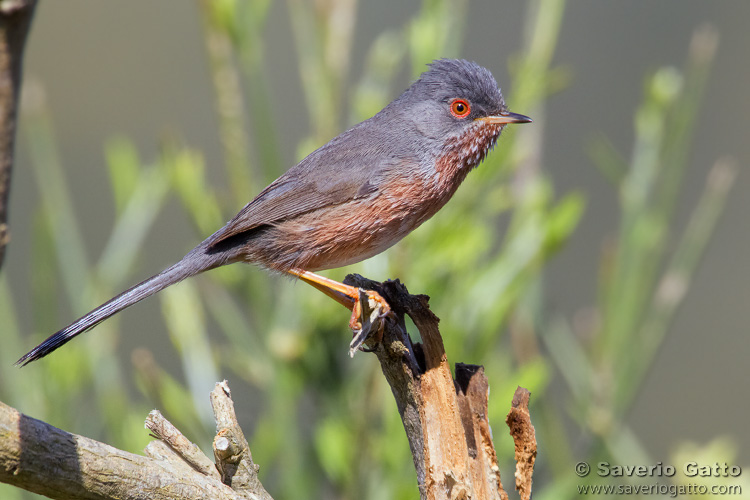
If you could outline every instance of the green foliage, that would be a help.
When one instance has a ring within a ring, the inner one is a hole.
[[[604,139],[591,148],[597,164],[619,193],[620,223],[615,239],[605,250],[600,269],[599,305],[589,322],[577,330],[560,318],[542,335],[551,357],[571,391],[570,414],[577,424],[594,438],[593,459],[609,460],[615,463],[653,463],[635,435],[623,420],[654,359],[676,310],[684,298],[697,265],[723,207],[735,172],[734,166],[723,160],[717,162],[711,170],[704,190],[681,236],[675,237],[675,202],[686,167],[694,121],[717,41],[714,33],[706,29],[695,32],[685,71],[670,67],[658,69],[646,82],[643,102],[634,114],[635,140],[630,162],[623,160]],[[565,482],[569,472],[561,470],[560,485]],[[559,498],[551,488],[549,498]],[[570,442],[565,442],[559,448],[570,448]]]
[[[43,111],[23,117],[38,186],[46,202],[35,217],[33,282],[35,330],[33,338],[20,336],[12,296],[4,278],[0,276],[0,303],[4,348],[0,351],[1,399],[62,428],[86,428],[113,445],[137,452],[148,440],[141,423],[152,406],[161,409],[188,437],[208,450],[213,432],[207,394],[219,377],[230,379],[238,407],[247,409],[243,423],[264,482],[276,498],[414,498],[417,494],[411,458],[392,396],[372,356],[361,354],[352,362],[347,355],[346,311],[311,289],[259,273],[219,269],[160,293],[164,324],[183,366],[179,376],[167,373],[146,349],[135,350],[127,367],[118,353],[119,322],[110,319],[90,335],[18,376],[10,366],[17,355],[61,324],[51,313],[63,301],[80,314],[127,286],[144,240],[168,195],[175,195],[199,235],[208,235],[282,170],[275,125],[267,108],[273,94],[264,74],[263,31],[271,3],[224,0],[202,2],[209,60],[214,80],[229,199],[207,181],[202,155],[179,144],[167,143],[152,164],[145,164],[127,138],[116,138],[106,145],[115,219],[103,255],[92,261],[84,245],[48,118]],[[534,394],[532,410],[551,475],[537,478],[535,494],[557,499],[570,491],[571,443],[552,403],[543,397],[552,379],[560,375],[568,386],[572,421],[598,440],[590,453],[621,456],[640,451],[636,438],[624,430],[622,420],[683,295],[731,183],[731,170],[719,165],[675,252],[667,254],[674,202],[686,161],[684,154],[712,51],[697,50],[684,72],[672,68],[659,70],[648,81],[643,104],[636,113],[636,139],[631,161],[625,161],[603,140],[594,145],[593,156],[620,196],[621,224],[614,245],[604,257],[596,325],[585,340],[563,319],[543,313],[543,267],[573,234],[586,204],[577,192],[558,196],[539,162],[545,145],[533,126],[506,130],[497,149],[469,178],[445,209],[395,248],[356,267],[330,272],[337,280],[353,270],[377,279],[401,278],[414,293],[429,293],[451,360],[485,364],[492,391],[490,414],[506,487],[512,483],[512,444],[501,426],[516,385],[527,386]],[[466,1],[425,0],[417,17],[373,39],[359,82],[347,82],[357,2],[308,2],[288,0],[311,134],[297,147],[300,153],[321,145],[350,123],[369,117],[391,99],[400,86],[395,79],[404,66],[414,76],[436,57],[459,56]],[[548,95],[565,85],[566,73],[550,66],[563,16],[563,0],[541,0],[529,11],[524,52],[515,56],[508,100],[516,109],[540,118]]]

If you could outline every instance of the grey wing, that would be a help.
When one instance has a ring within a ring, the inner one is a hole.
[[[381,175],[385,163],[380,155],[358,155],[355,159],[351,153],[342,155],[326,154],[325,147],[312,154],[268,186],[221,229],[209,239],[212,246],[235,235],[246,232],[258,227],[275,223],[328,206],[341,204],[353,199],[377,196],[377,180]],[[321,165],[321,157],[325,157],[326,163]]]

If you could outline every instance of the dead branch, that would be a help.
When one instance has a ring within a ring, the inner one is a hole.
[[[238,467],[234,478],[225,476],[223,482],[218,470],[205,455],[158,412],[149,414],[146,425],[161,440],[149,443],[143,456],[126,452],[88,438],[69,433],[27,416],[0,402],[0,481],[56,499],[150,499],[155,500],[212,499],[223,500],[272,499],[257,480],[257,467],[252,462],[246,443],[231,457],[226,457],[222,463],[247,464],[244,468]],[[237,422],[226,382],[222,382],[211,394],[217,426],[217,437],[226,435],[227,422]]]
[[[199,473],[221,479],[221,477],[215,465],[195,444],[191,442],[170,422],[157,410],[152,410],[149,414],[144,425],[147,429],[151,430],[153,435],[165,443],[176,455],[180,457],[188,464]]]
[[[514,395],[511,409],[506,418],[506,422],[509,428],[515,444],[515,452],[516,470],[515,474],[516,488],[519,492],[522,500],[530,500],[532,495],[532,475],[537,452],[537,446],[534,427],[531,423],[528,405],[530,397],[529,391],[519,386]]]
[[[273,500],[260,482],[257,475],[259,468],[253,461],[248,443],[239,424],[235,413],[230,391],[226,381],[216,385],[210,396],[215,418],[217,432],[213,444],[215,457],[217,461],[216,466],[221,474],[222,481],[236,490],[252,492],[254,498],[265,500]]]
[[[453,379],[438,327],[438,318],[430,311],[426,295],[410,295],[404,285],[397,281],[378,283],[356,275],[349,275],[344,283],[376,291],[385,298],[394,313],[393,317],[384,319],[382,338],[369,338],[364,344],[376,354],[396,400],[408,438],[417,474],[421,499],[509,499],[502,485],[487,415],[488,399],[488,383],[482,366],[458,364],[456,368],[456,380]],[[517,469],[517,488],[520,483],[530,494],[534,460],[524,455],[525,465]],[[526,419],[522,427],[525,432],[527,452],[536,455],[536,443],[528,413],[528,391],[526,391]],[[406,332],[404,318],[405,313],[409,315],[420,332],[423,344],[413,343]],[[511,431],[518,447],[519,443],[512,427]],[[518,488],[525,500],[525,490]]]
[[[21,85],[22,60],[25,43],[36,5],[36,0],[0,0],[0,269],[4,260],[5,248],[9,240],[8,219],[8,206],[12,168],[13,164],[17,111]]]

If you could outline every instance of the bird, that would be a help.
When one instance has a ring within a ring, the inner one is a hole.
[[[350,128],[307,156],[264,189],[220,229],[208,237],[173,265],[116,296],[55,333],[19,359],[16,364],[22,366],[46,356],[72,339],[126,308],[184,279],[218,267],[238,262],[254,264],[273,272],[290,274],[312,285],[352,310],[351,327],[356,327],[361,310],[359,290],[319,275],[315,271],[336,268],[359,262],[382,252],[395,244],[431,217],[448,202],[470,171],[479,165],[494,146],[503,129],[509,124],[532,122],[529,117],[508,111],[502,93],[490,71],[471,61],[455,59],[437,59],[403,93],[372,117]],[[384,302],[376,293],[367,291],[368,299]]]

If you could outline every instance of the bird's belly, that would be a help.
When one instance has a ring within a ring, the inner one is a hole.
[[[298,216],[270,228],[256,243],[265,249],[263,256],[255,252],[250,260],[278,270],[287,270],[294,267],[313,271],[341,267],[361,261],[378,254],[391,247],[433,215],[444,203],[427,202],[413,203],[416,198],[409,196],[387,196],[382,194],[374,199],[350,200],[345,203]]]

